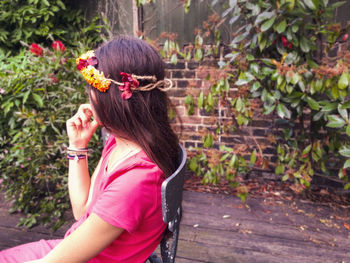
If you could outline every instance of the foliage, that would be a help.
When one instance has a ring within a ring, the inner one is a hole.
[[[348,71],[350,64],[350,51],[338,52],[336,57],[330,57],[330,52],[335,49],[340,48],[341,42],[347,40],[346,28],[342,29],[339,24],[333,24],[332,20],[335,8],[345,2],[338,2],[331,4],[324,0],[305,1],[273,1],[261,3],[261,1],[239,2],[230,12],[245,18],[248,22],[232,41],[232,46],[235,50],[228,56],[233,63],[237,63],[239,76],[236,85],[240,86],[249,85],[252,97],[261,99],[265,115],[274,113],[281,119],[276,122],[281,124],[282,133],[276,133],[278,159],[275,172],[283,175],[282,180],[294,179],[296,183],[295,190],[299,192],[310,185],[312,176],[317,172],[330,175],[333,169],[340,168],[338,174],[339,178],[348,181],[346,171],[349,160],[345,153],[350,146],[349,141],[350,131],[348,109],[350,105],[349,97],[350,92],[349,85],[350,75]]]
[[[350,181],[347,174],[350,166],[350,123],[349,114],[350,76],[349,72],[350,60],[349,46],[345,43],[348,37],[347,31],[350,23],[344,27],[333,22],[334,10],[342,5],[342,0],[331,3],[327,0],[273,0],[268,1],[254,0],[232,0],[228,1],[212,1],[212,5],[224,2],[224,10],[220,16],[229,23],[239,25],[237,29],[224,59],[220,59],[218,68],[206,67],[206,79],[212,83],[208,91],[202,91],[199,95],[189,94],[185,100],[189,114],[193,114],[195,107],[212,115],[225,110],[228,118],[217,117],[215,130],[209,130],[203,136],[203,148],[196,148],[196,153],[190,161],[190,169],[203,177],[203,183],[215,183],[222,177],[236,184],[236,175],[240,172],[246,172],[255,165],[264,169],[269,166],[269,162],[263,154],[262,148],[252,135],[252,143],[247,144],[245,150],[221,146],[220,151],[218,138],[222,135],[250,124],[253,115],[262,110],[265,115],[270,115],[274,122],[274,127],[268,139],[275,144],[278,159],[275,168],[275,173],[282,176],[282,180],[294,180],[295,184],[294,191],[299,192],[310,186],[313,174],[336,175],[346,182]],[[220,41],[208,49],[203,40],[207,34],[201,34],[200,29],[197,34],[191,55],[183,55],[174,44],[170,54],[178,54],[187,59],[193,58],[200,60],[214,53],[220,46]],[[219,38],[218,30],[223,21],[219,19],[214,19],[212,24],[203,25],[204,30],[211,29]],[[345,187],[350,188],[350,182]]]
[[[75,68],[75,58],[80,52],[65,47],[62,42],[55,41],[51,48],[44,48],[39,45],[32,45],[15,56],[10,56],[0,53],[1,63],[0,75],[3,80],[0,84],[0,149],[1,189],[5,190],[7,197],[13,200],[12,212],[20,211],[25,213],[27,217],[22,219],[20,223],[29,227],[38,222],[43,223],[49,223],[53,229],[59,228],[64,222],[64,212],[70,207],[67,186],[67,161],[65,155],[67,140],[65,125],[66,120],[74,114],[79,104],[87,100],[84,88],[85,83]],[[95,150],[91,160],[92,165],[96,164],[97,150],[101,145],[96,135],[92,146]]]
[[[50,44],[49,36],[51,35],[56,38],[60,39],[70,46],[76,46],[81,42],[86,41],[85,46],[94,46],[100,41],[99,32],[99,26],[96,25],[96,18],[91,22],[89,26],[85,26],[86,22],[80,10],[72,7],[73,4],[65,0],[6,0],[0,2],[0,47],[4,52],[11,51],[17,52],[21,48],[20,41],[21,40],[27,43],[43,43]]]

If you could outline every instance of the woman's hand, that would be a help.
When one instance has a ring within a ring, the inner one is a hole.
[[[76,148],[86,148],[91,138],[95,131],[98,126],[98,122],[96,120],[92,120],[93,113],[92,112],[92,108],[90,104],[81,104],[76,114],[66,122],[67,133],[69,140],[69,146]]]

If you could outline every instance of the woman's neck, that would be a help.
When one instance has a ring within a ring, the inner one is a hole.
[[[121,138],[119,138],[115,136],[116,144],[116,146],[112,151],[109,158],[108,163],[108,171],[112,170],[118,165],[126,159],[135,154],[141,151],[142,149],[139,145],[129,140]]]
[[[119,138],[116,136],[115,135],[116,145],[117,145],[116,150],[117,151],[121,153],[125,151],[136,150],[140,150],[142,149],[139,145],[134,142],[123,138]]]

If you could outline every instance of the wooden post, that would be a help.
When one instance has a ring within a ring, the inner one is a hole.
[[[133,34],[136,38],[138,36],[139,26],[138,12],[138,8],[137,5],[136,0],[132,0],[132,5],[133,21]]]

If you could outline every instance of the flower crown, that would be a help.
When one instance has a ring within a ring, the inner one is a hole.
[[[98,65],[98,60],[95,55],[94,51],[91,50],[79,56],[76,60],[77,69],[80,71],[87,83],[97,89],[101,92],[106,92],[109,88],[112,83],[118,85],[120,90],[122,91],[121,95],[123,99],[127,99],[131,98],[133,90],[144,91],[149,91],[155,88],[157,88],[162,91],[167,91],[172,87],[172,83],[170,79],[166,79],[158,81],[155,76],[140,76],[128,73],[120,72],[122,78],[122,82],[118,82],[112,79],[106,78],[103,72],[95,68],[96,65]],[[139,80],[147,80],[153,82],[147,85],[139,87]]]

